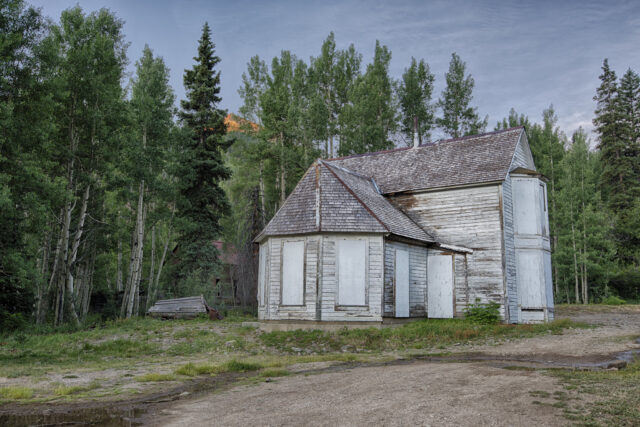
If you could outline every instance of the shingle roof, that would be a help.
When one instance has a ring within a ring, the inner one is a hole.
[[[304,234],[318,232],[351,232],[388,233],[424,242],[435,242],[434,238],[428,234],[402,212],[393,206],[378,190],[373,180],[323,161],[318,161],[306,173],[278,212],[255,240],[259,241],[269,235],[283,235]]]
[[[436,241],[435,233],[423,229],[390,202],[383,194],[505,180],[517,145],[524,131],[523,126],[510,129],[432,143],[415,148],[405,148],[340,158],[324,161],[320,160],[310,167],[278,212],[255,240],[260,241],[266,236],[302,234],[321,232],[353,232],[388,233],[415,240],[432,243]]]
[[[405,214],[391,204],[391,202],[380,193],[373,179],[358,174],[327,162],[322,162],[338,179],[344,183],[346,187],[352,191],[355,195],[388,230],[391,234],[416,240],[430,242],[435,242],[434,237],[427,233]]]
[[[333,164],[346,168],[354,172],[373,177],[383,194],[504,180],[507,174],[518,142],[524,130],[523,126],[504,130],[432,143],[413,148],[404,148],[333,159],[329,160]]]

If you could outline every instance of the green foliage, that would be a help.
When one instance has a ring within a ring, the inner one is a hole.
[[[211,39],[211,30],[206,22],[199,42],[196,63],[191,70],[185,70],[184,81],[187,99],[180,102],[183,110],[179,115],[190,136],[184,139],[181,146],[182,158],[179,174],[181,178],[177,218],[179,258],[173,273],[176,281],[190,280],[194,284],[199,283],[203,286],[209,281],[219,267],[218,252],[213,243],[221,234],[220,218],[228,211],[228,202],[220,183],[229,177],[230,173],[223,161],[223,153],[228,145],[223,138],[226,132],[224,121],[226,112],[218,107],[220,100],[220,73],[216,68],[221,59],[215,55],[215,46]]]
[[[622,298],[633,300],[640,300],[640,270],[634,267],[628,267],[630,268],[623,269],[612,275],[609,279],[609,287]]]
[[[465,311],[465,318],[470,321],[482,324],[494,324],[499,322],[500,320],[499,304],[493,301],[487,304],[481,303],[479,299],[476,299],[475,303],[471,304]]]
[[[435,124],[435,106],[431,104],[431,100],[435,78],[428,65],[421,59],[419,63],[412,57],[410,68],[406,68],[396,90],[399,102],[400,112],[401,129],[409,146],[412,145],[414,130],[414,118],[417,119],[419,143],[428,142],[431,136],[431,131]]]
[[[28,315],[34,298],[35,285],[42,285],[36,262],[37,247],[43,229],[47,229],[47,214],[53,199],[60,194],[60,187],[49,177],[51,148],[49,139],[53,131],[52,104],[45,77],[48,72],[39,66],[47,54],[38,47],[46,31],[44,19],[38,10],[28,6],[22,0],[11,0],[0,2],[0,127],[2,131],[0,135],[0,330],[18,327],[21,322],[19,314]]]
[[[19,400],[30,399],[33,395],[33,391],[31,388],[19,386],[12,386],[0,388],[0,397],[7,399],[15,400]]]
[[[610,305],[622,305],[626,304],[626,301],[618,296],[611,295],[607,297],[603,299],[602,298],[601,304]]]
[[[176,376],[172,374],[149,373],[139,376],[134,379],[139,382],[153,382],[174,381],[176,378]]]
[[[352,104],[346,107],[344,112],[346,125],[343,138],[338,151],[339,155],[345,155],[377,151],[393,148],[393,144],[390,139],[390,134],[394,132],[396,127],[396,113],[392,100],[393,94],[391,80],[389,76],[389,66],[391,58],[391,51],[376,40],[373,62],[367,66],[366,72],[356,80],[351,93]]]
[[[488,117],[481,121],[476,108],[469,106],[473,98],[472,93],[475,83],[473,77],[469,74],[465,76],[466,65],[455,52],[453,53],[449,66],[449,71],[445,74],[446,86],[438,103],[442,110],[443,116],[437,120],[438,125],[443,129],[445,133],[454,138],[480,133],[484,131],[487,125]]]
[[[566,327],[584,327],[584,325],[563,319],[544,324],[526,325],[484,324],[464,319],[425,319],[412,322],[396,328],[343,329],[335,332],[328,332],[316,330],[307,331],[299,330],[294,331],[265,333],[259,336],[263,344],[291,353],[326,353],[336,351],[362,352],[407,349],[422,349],[438,347],[488,338],[499,339],[526,337],[549,333],[558,334]]]
[[[601,153],[602,166],[601,183],[603,198],[607,203],[615,218],[614,233],[617,254],[624,265],[633,264],[638,266],[640,262],[640,233],[638,232],[640,207],[638,200],[640,196],[640,145],[639,141],[640,131],[640,77],[629,69],[618,83],[615,71],[610,69],[607,58],[602,65],[601,84],[597,90],[594,99],[597,103],[594,121],[595,129],[598,135],[598,147]]]

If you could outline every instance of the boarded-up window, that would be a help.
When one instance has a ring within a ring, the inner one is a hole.
[[[540,230],[538,222],[539,214],[539,209],[537,206],[539,197],[536,193],[537,184],[537,180],[524,178],[513,179],[514,213],[516,234],[539,234]]]
[[[282,256],[282,305],[304,305],[304,241],[288,241],[283,243]]]
[[[338,305],[351,306],[359,306],[366,305],[366,244],[365,240],[339,240],[338,245]]]

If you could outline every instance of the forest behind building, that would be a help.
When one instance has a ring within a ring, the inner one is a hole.
[[[398,79],[389,74],[392,53],[382,41],[375,42],[370,63],[356,46],[338,49],[333,32],[318,42],[317,56],[304,60],[282,46],[281,55],[268,60],[257,55],[249,59],[239,92],[244,104],[233,115],[224,109],[219,87],[225,84],[216,52],[215,29],[203,24],[201,38],[192,42],[193,62],[184,72],[185,99],[176,99],[165,63],[148,45],[142,52],[129,52],[122,21],[110,10],[85,11],[76,5],[51,21],[21,0],[0,2],[0,286],[0,327],[10,329],[33,323],[45,325],[71,324],[142,315],[158,299],[203,294],[211,306],[223,305],[214,285],[227,267],[217,246],[237,260],[229,283],[233,303],[250,310],[256,303],[256,250],[253,240],[282,204],[314,160],[412,145],[415,133],[420,143],[524,125],[538,170],[547,177],[555,302],[580,303],[610,301],[612,297],[640,300],[640,77],[633,69],[614,71],[604,58],[599,81],[593,81],[594,134],[580,128],[570,133],[560,128],[553,105],[531,118],[512,110],[492,128],[473,102],[474,80],[463,59],[452,52],[447,74],[437,77],[417,51]],[[441,94],[433,93],[436,78],[447,83]],[[133,76],[124,72],[129,61],[136,65]]]

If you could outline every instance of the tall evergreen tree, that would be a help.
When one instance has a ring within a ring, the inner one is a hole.
[[[618,92],[618,101],[620,109],[620,124],[619,128],[622,147],[621,150],[622,158],[618,167],[624,168],[618,176],[625,181],[624,194],[617,194],[611,200],[615,202],[616,222],[615,232],[619,247],[619,254],[625,263],[632,263],[640,267],[640,231],[637,226],[640,212],[640,76],[630,69],[621,77]]]
[[[226,111],[219,108],[220,99],[220,73],[216,68],[221,59],[215,55],[215,46],[211,38],[210,26],[205,22],[198,47],[198,56],[194,57],[196,63],[192,69],[185,70],[184,81],[187,99],[181,102],[182,110],[179,117],[191,136],[185,142],[181,172],[181,196],[177,217],[179,260],[175,272],[177,280],[186,280],[196,286],[206,284],[218,267],[218,254],[212,242],[221,234],[220,217],[229,210],[226,196],[220,184],[231,175],[223,161],[223,153],[228,144],[223,138],[226,132],[226,126],[224,122]]]
[[[462,61],[456,53],[453,53],[449,66],[449,71],[445,74],[446,86],[438,103],[442,110],[443,116],[437,120],[438,125],[443,129],[445,133],[454,138],[483,132],[487,125],[488,117],[481,121],[476,108],[469,106],[473,97],[472,93],[475,83],[473,77],[469,74],[465,76],[466,68],[466,63]]]
[[[419,63],[412,57],[410,68],[406,68],[398,85],[397,92],[400,109],[401,130],[404,135],[408,145],[411,145],[414,132],[414,118],[417,120],[419,144],[429,139],[431,131],[435,123],[434,110],[435,109],[431,102],[435,77],[423,59]]]

